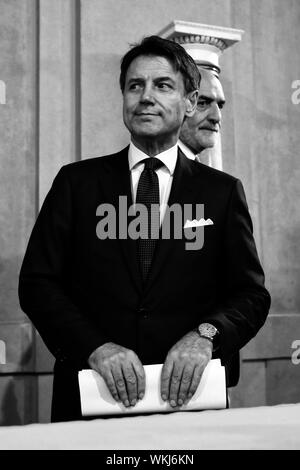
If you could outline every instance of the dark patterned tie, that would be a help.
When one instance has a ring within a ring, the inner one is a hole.
[[[159,211],[156,211],[156,216],[151,218],[151,207],[154,203],[159,206],[160,202],[159,191],[159,181],[156,172],[157,169],[164,165],[159,159],[152,157],[144,159],[141,163],[145,164],[144,170],[141,174],[138,185],[136,197],[136,203],[143,204],[147,209],[148,233],[148,238],[146,239],[141,238],[137,240],[138,256],[142,279],[145,283],[147,279],[150,269],[152,260],[154,253],[157,240],[156,238],[151,238],[151,234],[157,234],[159,230]]]

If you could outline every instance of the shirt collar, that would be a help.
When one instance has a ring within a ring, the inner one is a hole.
[[[190,160],[195,160],[197,156],[197,154],[196,154],[180,140],[178,142],[179,149],[180,148],[187,158],[192,159]]]
[[[172,147],[154,157],[160,159],[168,170],[171,176],[173,175],[175,168],[177,160],[178,150],[178,145],[177,143]],[[142,151],[135,146],[131,140],[129,148],[128,159],[129,157],[129,165],[130,171],[143,160],[146,158],[151,158],[147,154]]]

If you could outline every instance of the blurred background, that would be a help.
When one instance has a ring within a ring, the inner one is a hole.
[[[146,35],[156,34],[175,19],[244,30],[242,40],[226,50],[220,59],[221,79],[227,101],[223,113],[222,138],[222,162],[224,170],[241,179],[244,185],[253,222],[258,251],[266,274],[266,284],[272,295],[271,313],[263,329],[242,351],[240,384],[231,392],[231,404],[234,408],[300,402],[300,350],[300,295],[300,90],[300,0],[137,0],[0,0],[0,309],[0,425],[49,422],[52,385],[53,358],[19,306],[17,293],[18,275],[28,240],[38,212],[56,174],[61,166],[72,161],[113,153],[128,144],[128,134],[122,122],[122,99],[118,83],[120,59],[132,44]]]

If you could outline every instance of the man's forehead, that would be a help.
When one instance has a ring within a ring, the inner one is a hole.
[[[201,76],[201,80],[199,92],[199,97],[204,96],[220,100],[225,100],[224,92],[220,81],[215,75],[213,72],[206,70],[200,70]]]
[[[135,58],[131,63],[127,71],[127,76],[138,75],[145,76],[149,74],[158,76],[163,75],[177,76],[180,72],[176,72],[174,68],[172,63],[166,58],[162,56],[150,55],[140,55]]]

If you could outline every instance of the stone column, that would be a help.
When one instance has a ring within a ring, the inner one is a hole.
[[[0,137],[0,307],[0,425],[17,425],[36,421],[36,382],[32,374],[34,367],[34,340],[33,329],[29,320],[20,309],[18,298],[18,277],[25,249],[35,216],[35,189],[37,156],[36,145],[36,91],[37,87],[36,76],[36,47],[37,33],[36,28],[37,18],[35,0],[23,0],[5,1],[1,0],[0,5],[0,29],[1,33],[0,50],[0,112],[1,116]]]
[[[39,132],[39,164],[38,187],[38,208],[40,208],[50,188],[54,178],[62,166],[80,158],[81,154],[80,104],[80,69],[79,65],[80,57],[79,44],[80,40],[79,19],[79,2],[71,0],[39,0],[39,70],[39,105],[38,110]]]
[[[158,35],[167,39],[173,40],[183,46],[195,61],[201,72],[201,68],[210,69],[218,76],[221,71],[219,63],[219,59],[225,50],[229,47],[241,40],[243,32],[242,30],[190,22],[174,20],[174,21],[161,30]],[[221,137],[220,134],[216,146],[212,149],[207,149],[201,152],[201,161],[217,169],[222,170],[222,158]]]
[[[6,104],[6,85],[4,81],[2,80],[0,80],[0,104]]]

